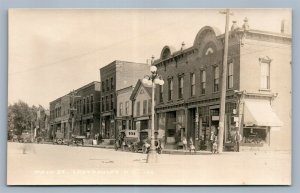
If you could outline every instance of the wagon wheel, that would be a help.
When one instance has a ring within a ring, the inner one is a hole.
[[[60,144],[62,144],[62,139],[57,139],[57,143]]]

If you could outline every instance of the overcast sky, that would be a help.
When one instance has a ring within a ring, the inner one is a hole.
[[[153,55],[158,58],[163,47],[167,44],[179,49],[184,40],[186,48],[192,45],[198,31],[206,25],[218,27],[224,33],[225,21],[225,15],[219,13],[220,10],[213,9],[209,10],[200,9],[170,10],[157,10],[153,9],[143,10],[126,10],[72,9],[67,10],[59,9],[15,9],[9,11],[9,99],[9,104],[22,100],[31,105],[42,105],[48,109],[49,102],[61,96],[90,82],[100,80],[99,69],[115,60],[122,60],[136,62],[145,62]],[[282,10],[262,9],[258,10],[234,10],[230,20],[236,20],[240,27],[243,23],[243,18],[248,17],[250,28],[268,31],[280,32],[281,20],[285,19],[291,22],[291,14],[288,9]]]

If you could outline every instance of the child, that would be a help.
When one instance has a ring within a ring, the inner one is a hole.
[[[193,152],[197,152],[195,150],[195,146],[193,145],[193,141],[191,137],[189,143],[190,141],[190,152],[195,151]]]
[[[214,141],[213,145],[213,149],[212,153],[217,153],[217,141]]]

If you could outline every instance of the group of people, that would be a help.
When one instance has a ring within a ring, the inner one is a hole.
[[[189,145],[186,138],[185,135],[182,140],[183,148],[186,152],[188,149],[188,144],[189,146],[189,150],[190,152],[194,151],[195,152],[196,151],[195,148],[192,137],[190,137],[189,141]]]

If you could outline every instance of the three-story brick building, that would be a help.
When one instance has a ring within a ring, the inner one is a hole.
[[[117,102],[116,91],[134,85],[138,79],[143,78],[144,75],[148,73],[149,69],[149,65],[142,63],[136,63],[132,62],[120,61],[117,60],[105,66],[100,69],[101,91],[101,134],[103,139],[115,139],[117,134],[116,127],[116,123],[115,125],[116,120],[117,106],[116,107]]]

